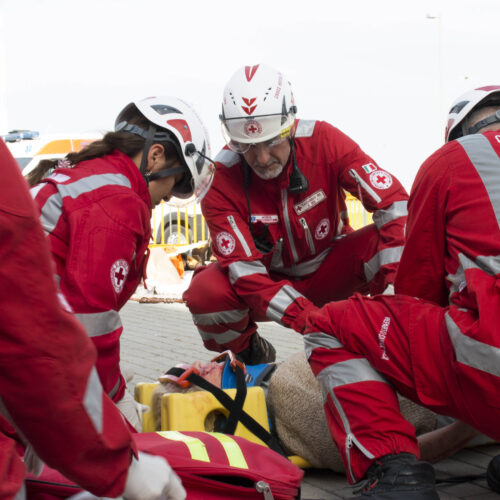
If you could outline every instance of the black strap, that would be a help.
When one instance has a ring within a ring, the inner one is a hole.
[[[492,115],[491,115],[484,119],[478,122],[472,127],[468,128],[467,135],[476,133],[482,128],[494,123],[500,122],[500,110],[498,110]]]
[[[180,167],[167,168],[147,175],[149,182],[174,175],[176,175],[179,173],[190,173],[187,167],[183,166],[178,166]]]
[[[246,397],[247,393],[247,387],[245,381],[245,376],[243,370],[238,366],[235,367],[236,385],[236,393],[233,405],[223,429],[223,433],[234,434],[241,414]]]
[[[276,436],[272,435],[251,416],[243,410],[243,406],[246,396],[246,386],[243,371],[240,367],[236,366],[235,374],[237,381],[236,395],[234,400],[229,397],[223,390],[209,382],[197,374],[191,373],[186,379],[190,382],[211,393],[229,412],[229,417],[223,431],[228,434],[233,434],[239,421],[252,433],[269,446],[269,448],[284,456],[286,456]],[[187,370],[177,367],[173,367],[165,373],[177,376],[181,375]],[[233,426],[235,427],[229,432]]]

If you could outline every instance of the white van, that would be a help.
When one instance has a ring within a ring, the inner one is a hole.
[[[23,175],[26,175],[37,166],[40,160],[47,159],[53,160],[63,158],[67,153],[80,150],[87,145],[96,140],[102,138],[102,134],[96,132],[92,133],[74,134],[54,134],[40,135],[37,131],[23,130],[14,130],[3,136],[2,137],[11,153],[17,161],[22,171]]]

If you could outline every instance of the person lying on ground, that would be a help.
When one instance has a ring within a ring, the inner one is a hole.
[[[323,407],[323,397],[320,387],[309,366],[304,352],[299,352],[280,363],[274,363],[252,366],[247,366],[247,385],[252,386],[257,379],[266,392],[266,401],[272,424],[272,428],[287,455],[298,455],[305,459],[315,468],[327,468],[343,474],[345,469],[339,452],[329,434]],[[477,432],[461,422],[456,422],[445,427],[436,429],[437,418],[435,413],[420,406],[403,397],[399,397],[400,408],[405,418],[415,427],[422,456],[433,462],[450,456],[462,448],[475,436]],[[197,369],[202,377],[214,385],[223,389],[235,387],[230,367],[228,362],[206,362],[196,361],[191,365]],[[185,389],[171,382],[160,383],[153,393],[152,400],[152,409],[156,430],[160,430],[161,397],[165,394],[190,392],[203,390],[194,385]],[[220,431],[220,422],[213,418],[207,420],[205,429],[199,430]]]

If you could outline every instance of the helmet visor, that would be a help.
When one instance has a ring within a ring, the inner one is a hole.
[[[223,135],[228,146],[236,152],[238,152],[238,144],[255,144],[279,137],[284,137],[289,136],[294,122],[292,114],[273,114],[242,118],[226,118],[221,120]],[[230,145],[232,141],[235,149]]]
[[[215,162],[197,151],[194,156],[195,163],[197,167],[198,174],[194,189],[194,194],[197,202],[200,202],[206,194],[210,188],[213,180],[216,168]]]

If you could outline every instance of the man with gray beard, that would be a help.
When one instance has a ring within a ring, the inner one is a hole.
[[[261,64],[239,68],[231,78],[224,91],[221,120],[227,146],[217,155],[217,169],[212,187],[201,206],[210,229],[216,263],[197,270],[184,297],[206,347],[214,351],[232,350],[248,365],[274,361],[276,353],[272,345],[258,334],[256,321],[275,321],[285,326],[299,329],[305,311],[330,301],[347,298],[356,291],[374,294],[390,289],[402,250],[406,212],[407,194],[397,179],[382,169],[348,137],[330,124],[322,121],[296,119],[297,109],[290,83],[280,71]],[[374,223],[355,232],[350,225],[346,205],[346,190],[358,198],[373,216]]]

